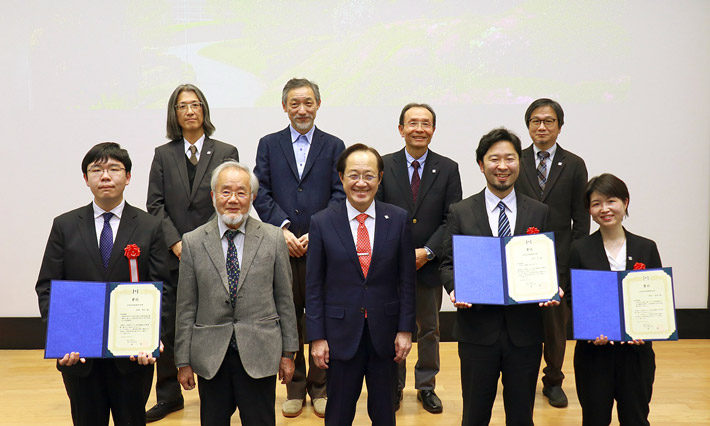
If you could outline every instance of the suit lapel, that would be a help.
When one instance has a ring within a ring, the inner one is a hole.
[[[237,292],[240,290],[248,274],[250,267],[252,264],[263,240],[263,232],[261,229],[261,223],[251,218],[247,218],[243,251],[242,260],[240,267],[240,272]]]
[[[597,267],[601,270],[605,270],[609,271],[611,270],[604,246],[600,230],[591,235],[592,241],[592,253],[587,254],[591,257],[591,263],[598,265]]]
[[[382,247],[388,239],[388,235],[390,231],[392,222],[390,215],[389,207],[385,204],[381,202],[375,201],[376,218],[375,227],[375,234],[373,244],[370,270],[373,270],[375,265],[377,264],[377,254],[384,249]]]
[[[364,277],[357,254],[355,244],[348,219],[345,201],[340,203],[331,216],[331,224],[333,228],[348,256],[351,260],[355,268],[364,280]]]
[[[173,158],[175,162],[175,166],[179,173],[183,188],[188,199],[190,198],[190,186],[187,169],[186,162],[186,156],[184,150],[184,140],[176,140],[172,142],[174,144],[172,148]]]
[[[124,255],[124,250],[133,234],[137,226],[137,213],[135,208],[126,203],[124,207],[116,237],[113,246],[107,270],[109,275],[113,275],[113,270],[118,262]]]
[[[81,238],[85,245],[88,254],[95,267],[103,274],[104,270],[99,250],[98,242],[96,234],[95,220],[94,218],[93,203],[90,203],[87,207],[80,212],[78,218],[78,228]]]
[[[536,201],[541,199],[540,192],[540,186],[537,177],[537,170],[535,164],[534,151],[532,145],[526,149],[522,151],[522,157],[523,169],[535,196]]]
[[[197,165],[196,172],[190,196],[191,201],[192,200],[200,187],[199,182],[201,182],[205,174],[211,160],[214,150],[215,142],[206,136],[202,147],[202,151],[200,154],[200,158]],[[185,164],[185,171],[187,166]]]
[[[305,179],[306,176],[312,167],[319,155],[324,145],[322,139],[324,135],[318,128],[315,127],[313,136],[304,168],[301,179]],[[294,166],[295,164],[295,154],[294,156]]]
[[[541,200],[544,201],[554,186],[564,167],[566,163],[566,152],[558,144],[557,147],[554,158],[552,159],[551,166],[543,194]]]
[[[409,211],[413,212],[415,207],[412,196],[411,185],[409,179],[405,153],[403,149],[393,155],[393,161],[391,170],[393,178],[400,189],[400,191],[407,204]]]
[[[520,235],[525,234],[528,226],[528,221],[529,213],[527,209],[527,199],[522,196],[522,194],[516,194],[516,205],[517,209],[516,218],[516,225],[512,235]]]
[[[493,236],[492,230],[490,228],[485,200],[484,192],[482,191],[473,196],[471,200],[472,201],[471,208],[472,206],[473,222],[479,227],[477,235],[484,236]]]
[[[633,270],[636,262],[635,255],[638,250],[637,245],[637,241],[635,235],[631,234],[624,229],[626,237],[626,270]]]
[[[229,295],[229,286],[226,268],[226,262],[223,250],[216,217],[215,217],[203,231],[207,234],[203,242],[203,244],[208,256],[217,270],[222,281],[223,287]]]
[[[280,133],[279,138],[279,144],[282,150],[285,159],[295,179],[299,181],[298,173],[295,156],[293,149],[293,143],[291,140],[290,130],[288,126],[287,128]]]

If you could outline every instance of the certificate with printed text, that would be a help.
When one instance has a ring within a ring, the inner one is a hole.
[[[45,350],[45,358],[62,358],[66,353],[79,352],[83,358],[102,358],[125,357],[143,352],[151,352],[155,358],[159,356],[162,283],[156,282],[110,283],[102,282],[56,281],[51,282],[49,314]]]
[[[500,238],[492,237],[453,235],[454,288],[457,301],[475,304],[509,305],[513,304],[545,302],[551,300],[559,300],[559,290],[553,232]]]

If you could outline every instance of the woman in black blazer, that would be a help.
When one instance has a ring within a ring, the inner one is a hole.
[[[617,403],[619,425],[649,425],[648,416],[655,371],[655,357],[651,343],[640,340],[629,342],[610,342],[606,336],[600,335],[593,341],[578,341],[575,348],[574,365],[577,394],[583,410],[583,426],[610,424],[614,399]],[[628,216],[629,192],[624,182],[610,174],[603,174],[588,181],[585,193],[585,206],[593,219],[599,226],[599,230],[591,235],[572,242],[569,266],[574,269],[611,270],[615,271],[661,267],[660,255],[653,241],[630,233],[622,227],[623,217]]]

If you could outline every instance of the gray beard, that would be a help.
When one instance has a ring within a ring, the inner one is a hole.
[[[246,215],[245,215],[241,213],[237,214],[219,214],[220,219],[227,225],[230,226],[235,226],[240,225],[243,221],[245,219]]]
[[[313,119],[311,119],[311,121],[307,123],[298,123],[297,121],[295,126],[297,130],[305,131],[310,129],[313,125]]]

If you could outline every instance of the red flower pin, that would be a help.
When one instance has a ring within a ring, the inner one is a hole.
[[[645,264],[640,262],[636,262],[633,267],[633,270],[644,270],[646,269],[646,265]]]
[[[536,234],[540,233],[540,230],[538,228],[534,227],[529,227],[526,232],[526,234]]]
[[[129,259],[136,259],[139,257],[140,253],[140,248],[135,244],[130,244],[125,247],[124,251],[124,255]]]

